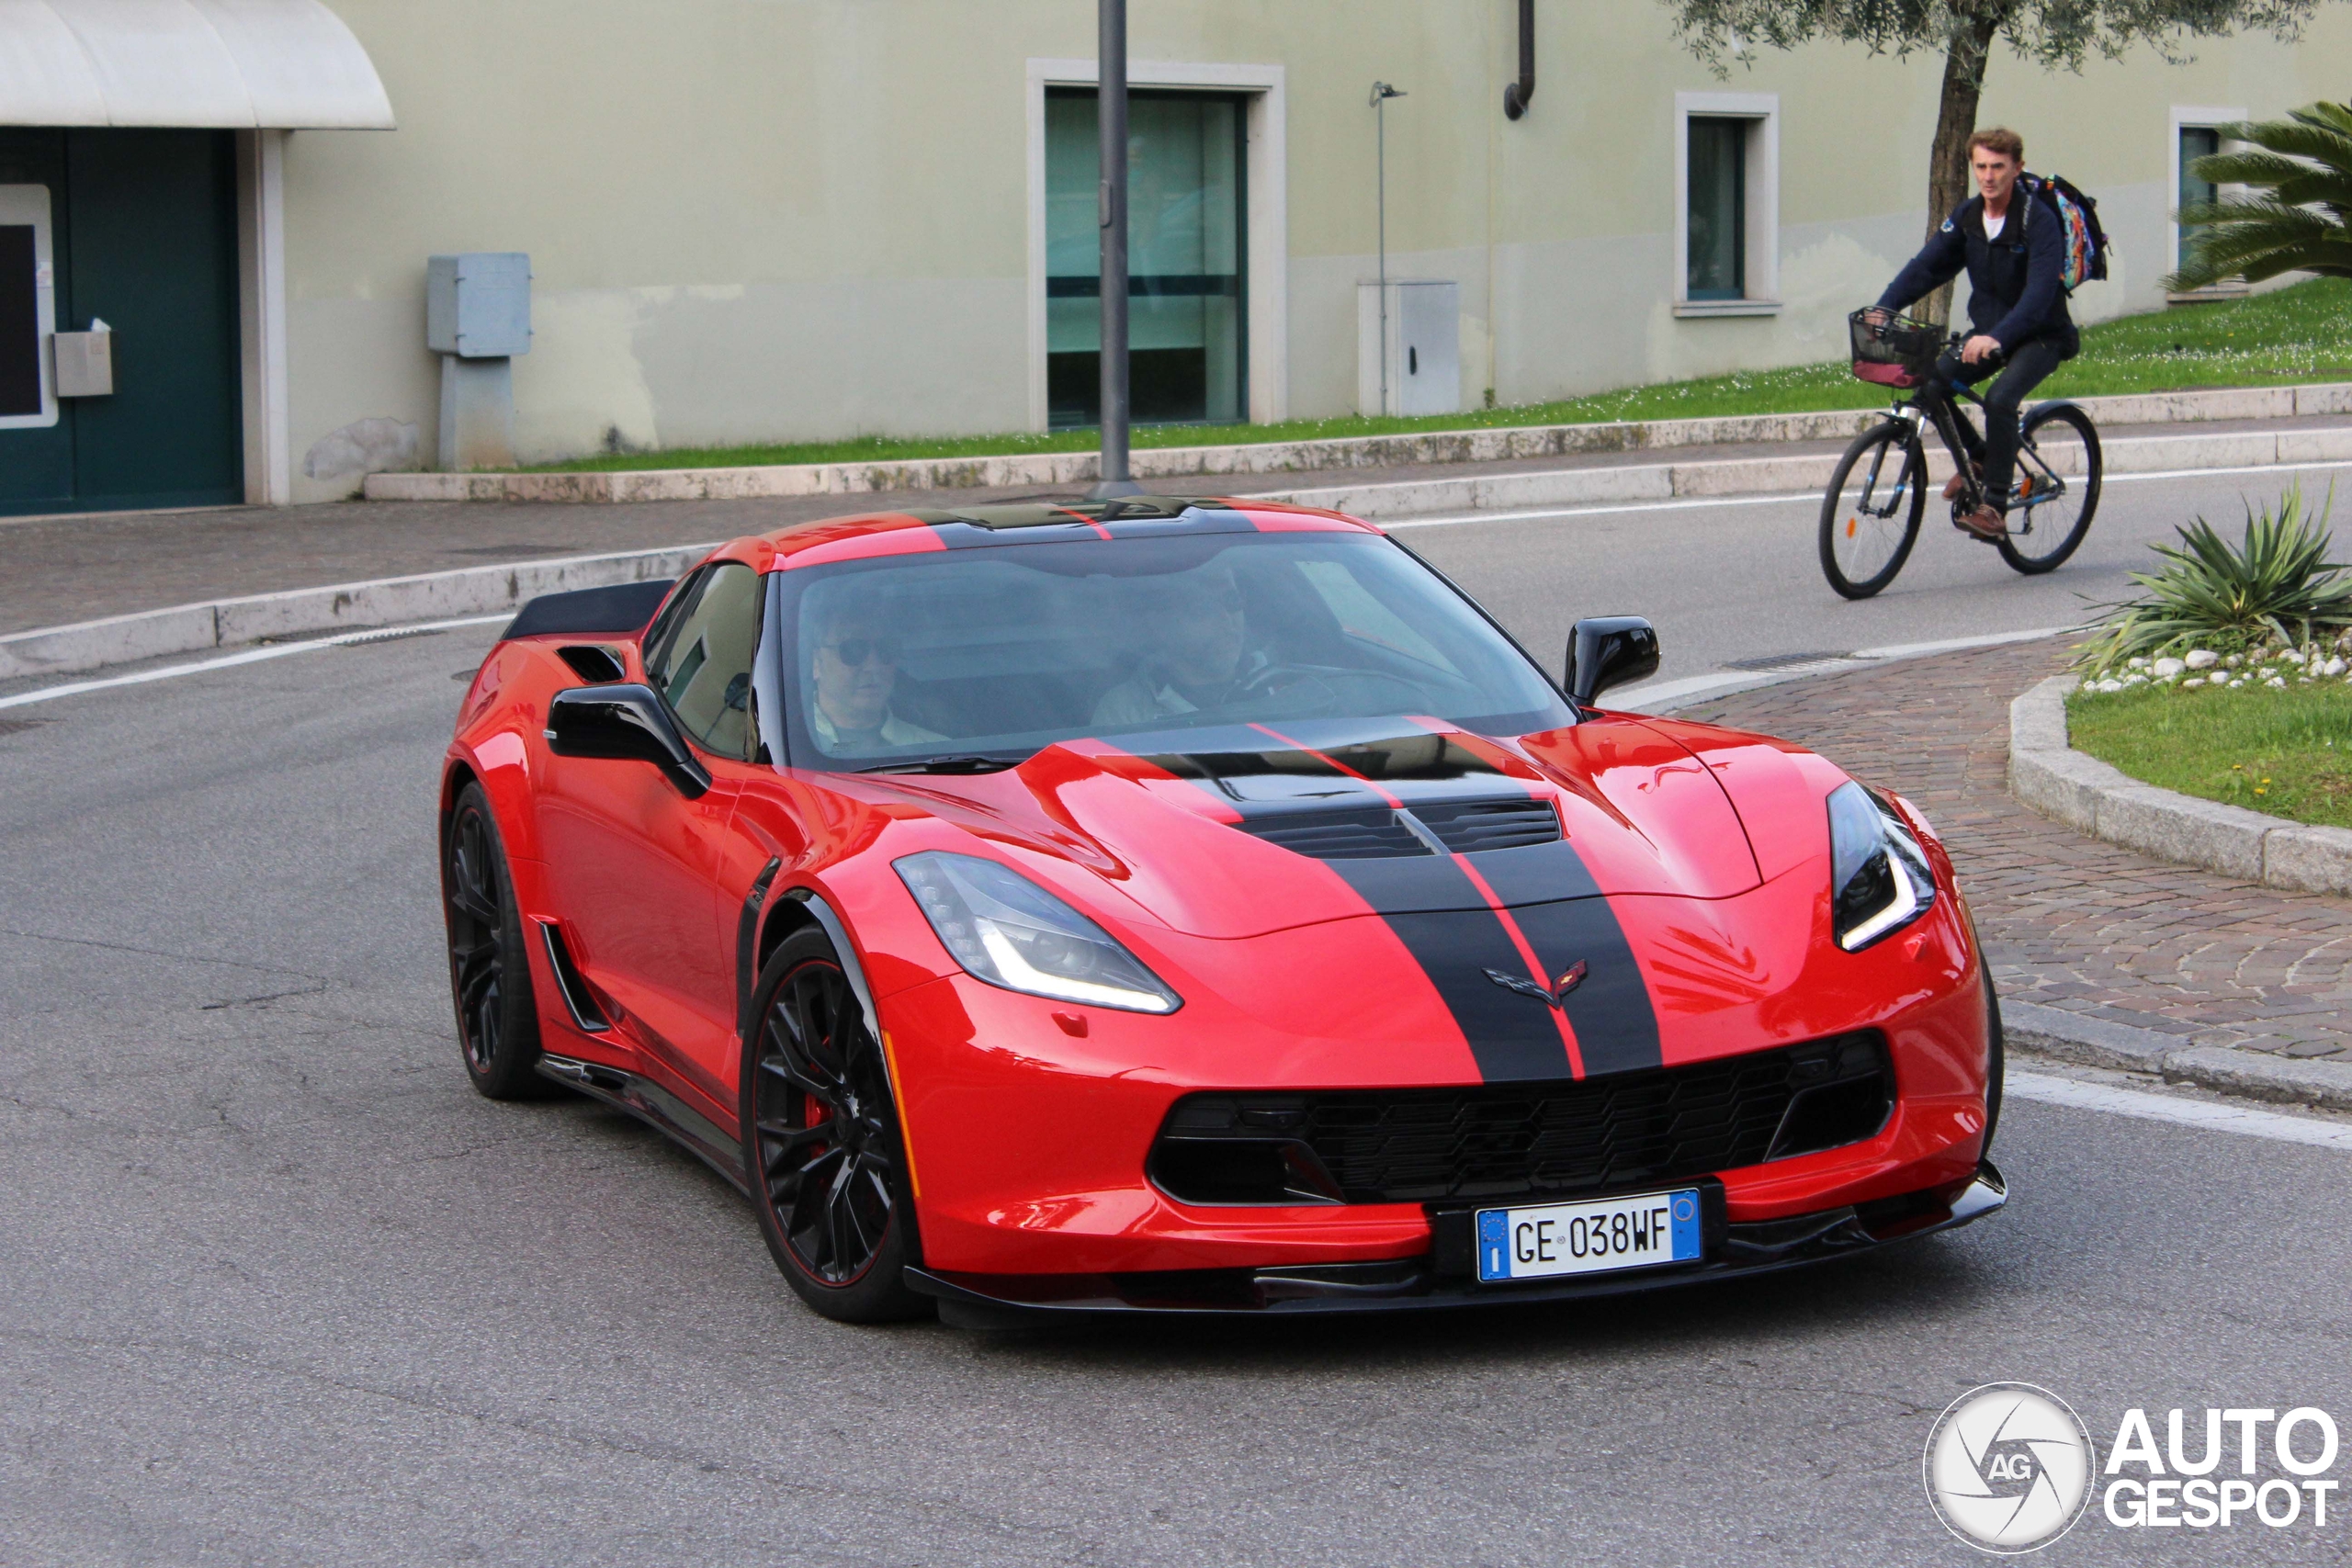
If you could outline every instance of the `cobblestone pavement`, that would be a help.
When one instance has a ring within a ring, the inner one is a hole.
[[[2190,1043],[2238,1046],[2295,1057],[2351,1056],[2352,902],[2285,892],[2147,858],[2047,821],[2010,797],[2006,785],[2008,703],[2035,682],[2065,667],[2065,641],[2051,640],[1927,658],[1854,673],[1802,680],[1699,703],[1677,715],[1790,738],[1814,748],[1865,780],[1897,789],[1928,813],[1952,855],[2004,997],[2173,1034]]]

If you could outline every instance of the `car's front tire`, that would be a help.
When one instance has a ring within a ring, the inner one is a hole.
[[[450,974],[462,1055],[469,1079],[481,1094],[494,1100],[542,1099],[557,1090],[535,1071],[540,1055],[539,1030],[524,930],[500,833],[481,784],[469,783],[459,792],[445,829],[441,862]]]
[[[755,987],[739,1080],[745,1172],[763,1235],[780,1270],[807,1304],[826,1318],[875,1325],[929,1315],[933,1303],[906,1286],[903,1271],[920,1258],[906,1158],[884,1052],[869,1029],[839,955],[823,931],[808,929],[788,938],[764,965]]]

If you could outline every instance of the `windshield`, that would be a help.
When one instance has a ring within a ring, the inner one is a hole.
[[[1388,540],[1364,535],[1306,532],[1021,543],[847,562],[784,573],[788,739],[793,762],[833,770],[944,759],[1017,761],[1057,740],[1216,725],[1305,719],[1432,716],[1483,734],[1519,734],[1573,723],[1573,712],[1523,655],[1448,585]]]

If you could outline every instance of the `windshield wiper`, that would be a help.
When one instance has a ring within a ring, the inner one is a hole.
[[[867,766],[855,771],[862,773],[986,773],[1008,770],[1019,766],[1021,760],[978,754],[945,756]]]

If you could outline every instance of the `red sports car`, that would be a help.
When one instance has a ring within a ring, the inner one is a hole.
[[[1968,1223],[2004,1201],[1987,1157],[2002,1081],[1999,1013],[1948,857],[1920,813],[1796,746],[1699,724],[1600,710],[1601,690],[1657,669],[1656,633],[1634,617],[1579,623],[1559,687],[1459,590],[1378,529],[1339,514],[1240,501],[1143,499],[848,516],[732,542],[681,580],[538,598],[520,612],[467,691],[441,784],[442,862],[455,1006],[468,1073],[493,1099],[571,1088],[643,1117],[742,1186],[784,1277],[820,1314],[863,1323],[932,1312],[975,1325],[1083,1312],[1321,1313],[1585,1296],[1779,1268]]]

